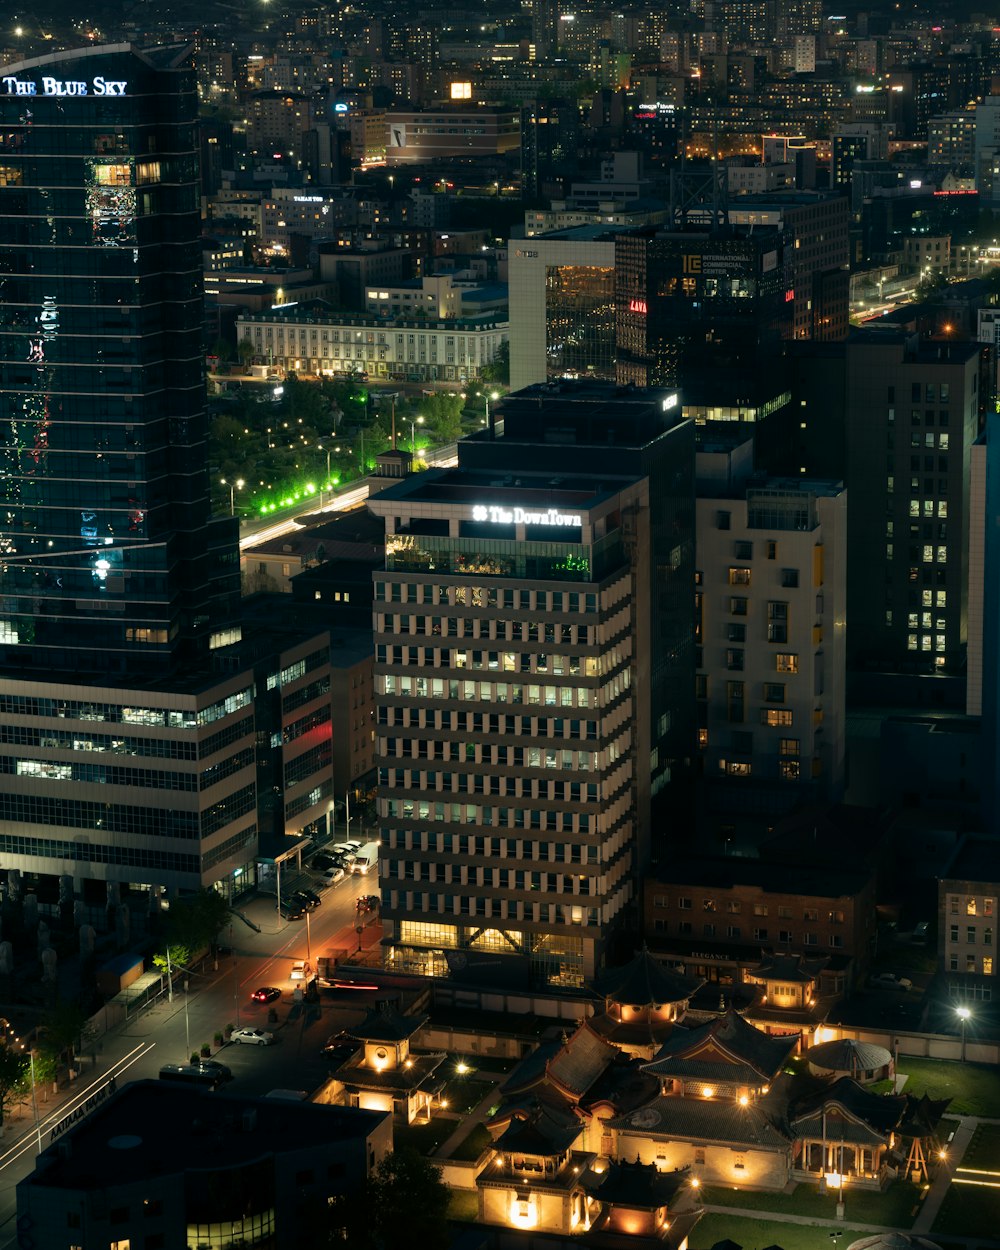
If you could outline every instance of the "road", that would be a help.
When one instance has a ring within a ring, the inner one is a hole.
[[[113,1075],[119,1084],[132,1079],[155,1078],[164,1062],[182,1062],[228,1024],[266,1028],[276,1033],[277,1043],[269,1047],[227,1044],[213,1054],[232,1069],[234,1080],[225,1087],[239,1093],[261,1095],[278,1088],[314,1091],[330,1073],[320,1049],[330,1035],[358,1018],[377,996],[347,991],[324,993],[318,1010],[308,1011],[293,1003],[290,974],[293,963],[310,955],[357,950],[356,899],[373,888],[367,876],[352,876],[323,894],[323,903],[306,921],[284,922],[276,916],[273,898],[262,895],[240,910],[263,930],[258,934],[237,920],[222,936],[232,952],[220,958],[217,971],[208,961],[204,974],[190,977],[188,994],[178,987],[172,1004],[164,996],[121,1030],[105,1035],[97,1054],[84,1056],[82,1073],[72,1085],[38,1101],[38,1130],[29,1104],[9,1119],[0,1147],[0,1250],[15,1248],[16,1184],[33,1170],[40,1130],[42,1149],[52,1142],[52,1128],[95,1095]],[[270,1005],[277,1011],[277,1024],[268,1023],[268,1006],[251,1000],[253,990],[266,984],[282,989],[281,1000]],[[374,917],[359,937],[366,950],[378,945],[382,927]]]
[[[288,513],[279,521],[240,521],[240,551],[301,529],[301,518],[333,514],[359,507],[369,496],[369,483],[366,478],[362,483],[347,486],[334,493],[330,501],[321,507],[311,501]],[[445,467],[457,463],[457,444],[451,443],[426,452],[423,457],[428,467]]]

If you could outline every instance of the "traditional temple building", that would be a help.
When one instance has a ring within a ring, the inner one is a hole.
[[[651,1063],[642,1069],[659,1080],[659,1094],[642,1107],[610,1118],[605,1126],[611,1136],[611,1157],[635,1158],[667,1171],[690,1166],[694,1180],[715,1183],[739,1183],[754,1187],[782,1187],[787,1181],[791,1161],[788,1136],[781,1130],[783,1103],[770,1095],[772,1086],[797,1046],[799,1037],[769,1037],[732,1011],[690,1030],[676,1030]]]
[[[759,964],[746,972],[747,981],[763,988],[747,1009],[747,1016],[771,1034],[784,1034],[815,1030],[824,1020],[835,995],[824,1001],[819,994],[821,975],[829,962],[829,957],[810,958],[797,954],[764,951]]]
[[[364,1043],[363,1048],[339,1069],[331,1085],[342,1087],[341,1099],[348,1105],[369,1109],[391,1111],[406,1123],[430,1121],[434,1101],[439,1098],[446,1082],[436,1072],[447,1056],[443,1053],[411,1055],[410,1041],[427,1021],[427,1016],[404,1016],[391,1006],[384,1005],[369,1012],[361,1024],[345,1031],[353,1038]]]
[[[624,967],[607,972],[597,983],[596,990],[604,999],[604,1010],[592,1019],[591,1028],[626,1054],[650,1060],[670,1034],[674,1024],[683,1019],[691,998],[704,983],[703,979],[689,977],[669,969],[644,947],[639,955]]]

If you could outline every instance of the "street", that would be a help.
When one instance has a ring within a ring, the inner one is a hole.
[[[238,909],[262,928],[258,934],[237,919],[219,937],[232,953],[220,957],[216,971],[209,960],[203,975],[191,977],[186,995],[178,983],[171,1003],[165,994],[120,1030],[105,1034],[94,1055],[87,1051],[77,1080],[56,1095],[39,1093],[37,1128],[30,1101],[8,1115],[0,1148],[0,1250],[16,1247],[16,1184],[33,1170],[40,1135],[43,1150],[54,1140],[52,1130],[74,1112],[98,1101],[108,1079],[114,1075],[119,1086],[128,1080],[156,1078],[162,1064],[187,1062],[190,1055],[230,1023],[238,1027],[262,1027],[277,1035],[273,1046],[226,1044],[212,1054],[232,1069],[234,1079],[222,1088],[259,1096],[277,1088],[313,1091],[330,1073],[320,1049],[329,1036],[360,1016],[373,1000],[371,993],[323,992],[318,1011],[294,1004],[290,971],[297,960],[357,950],[359,938],[366,951],[378,946],[382,931],[374,912],[365,917],[370,922],[360,935],[356,930],[356,898],[373,891],[370,878],[356,874],[322,893],[323,903],[305,920],[286,922],[277,918],[273,896],[261,895]],[[281,998],[269,1005],[252,1001],[251,994],[262,985],[281,989]],[[277,1010],[277,1024],[268,1024],[269,1010]]]

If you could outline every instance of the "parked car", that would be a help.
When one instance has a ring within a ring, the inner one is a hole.
[[[216,1060],[200,1057],[196,1066],[205,1071],[216,1075],[219,1081],[228,1081],[233,1079],[232,1071],[227,1065]]]
[[[870,983],[871,987],[901,991],[909,991],[912,987],[912,981],[895,973],[886,971],[870,976]]]
[[[252,1028],[241,1028],[233,1031],[230,1040],[237,1044],[266,1046],[272,1044],[275,1040],[273,1034],[264,1030]]]
[[[281,989],[274,987],[267,986],[256,989],[251,996],[254,1001],[266,1004],[276,1000],[281,997]]]
[[[164,1064],[159,1071],[159,1079],[178,1081],[214,1089],[222,1082],[223,1078],[216,1072],[197,1065],[185,1064]]]
[[[344,880],[346,876],[346,872],[343,867],[337,866],[329,869],[323,876],[323,882],[328,886],[333,886]]]
[[[334,859],[329,852],[322,852],[313,856],[307,867],[314,871],[321,872],[334,865]]]
[[[299,887],[292,893],[292,899],[300,901],[307,909],[311,910],[321,905],[321,900],[318,894],[308,888],[303,887]]]
[[[356,1054],[361,1044],[346,1033],[342,1032],[330,1037],[322,1048],[322,1054],[325,1059],[339,1065]]]
[[[375,894],[360,895],[356,901],[356,909],[358,913],[368,913],[377,909],[380,905],[380,896]]]
[[[276,904],[276,909],[285,920],[299,920],[303,918],[305,913],[305,909],[302,903],[292,898],[283,898],[280,902]]]

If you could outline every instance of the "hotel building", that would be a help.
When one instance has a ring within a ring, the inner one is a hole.
[[[431,975],[475,969],[479,979],[540,986],[578,986],[601,970],[612,931],[634,921],[638,878],[650,858],[652,804],[666,805],[686,770],[693,730],[693,660],[690,589],[693,572],[693,426],[679,417],[676,393],[581,383],[530,387],[505,398],[496,411],[505,428],[460,443],[458,468],[418,474],[368,501],[386,523],[386,570],[375,577],[376,704],[384,939],[388,966]],[[657,824],[670,837],[670,819]]]

